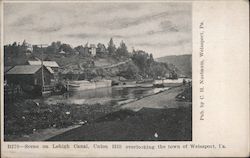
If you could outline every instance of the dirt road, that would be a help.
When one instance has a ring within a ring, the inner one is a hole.
[[[190,103],[186,102],[177,102],[175,99],[176,96],[184,90],[184,87],[182,86],[178,87],[175,87],[161,93],[154,95],[146,97],[135,102],[131,102],[121,107],[124,109],[127,109],[135,111],[138,111],[143,108],[159,108],[157,109],[173,108],[184,107],[191,106],[191,101]]]

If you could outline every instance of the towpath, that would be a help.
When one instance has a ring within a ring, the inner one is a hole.
[[[179,87],[175,87],[160,93],[155,95],[152,95],[136,101],[134,102],[129,103],[121,107],[124,109],[127,109],[135,111],[138,111],[143,108],[155,108],[159,109],[170,108],[176,108],[186,106],[190,106],[191,104],[191,103],[189,104],[185,102],[176,102],[175,98],[178,94],[182,92],[184,88],[185,87],[181,86]]]

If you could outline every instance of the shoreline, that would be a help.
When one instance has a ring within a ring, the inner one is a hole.
[[[169,87],[167,90],[161,91],[157,93],[152,95],[148,95],[148,96],[129,103],[122,106],[122,109],[128,109],[134,111],[138,111],[140,110],[144,107],[151,108],[162,108],[160,109],[169,108],[176,108],[176,107],[184,105],[183,102],[178,102],[178,105],[176,101],[175,102],[175,97],[184,90],[184,87],[182,86],[177,86],[173,87]],[[171,93],[171,97],[170,95]],[[170,105],[171,104],[173,105]]]
[[[7,141],[43,141],[50,138],[68,131],[79,127],[83,125],[73,125],[63,128],[52,128],[54,127],[44,129],[40,129],[34,132],[29,134],[25,134],[21,136],[9,135],[5,135],[5,140],[7,136]],[[125,101],[118,102],[118,105],[114,105],[115,108],[120,108],[125,105],[129,103],[137,101],[150,96],[159,94],[172,88],[174,87],[171,87],[165,90],[160,91],[154,94],[148,95],[141,98],[135,99],[129,99]],[[121,110],[122,109],[118,109],[114,111],[113,112]],[[53,105],[57,105],[55,104],[50,104]]]
[[[175,97],[184,90],[185,86],[179,86],[181,87],[176,87],[155,95],[148,96],[133,102],[125,104],[121,106],[120,110],[107,114],[106,116],[102,117],[91,123],[68,131],[51,138],[47,141],[70,141],[74,140],[83,141],[125,141],[146,140],[179,140],[186,141],[192,139],[192,103],[183,101],[183,102],[176,101]],[[161,136],[159,138],[155,138],[154,135],[156,133]]]
[[[182,89],[179,88],[183,86],[178,86],[174,87],[168,87],[170,88],[164,90],[160,90],[159,92],[149,95],[137,99],[125,101],[125,102],[118,105],[112,106],[117,110],[111,110],[111,111],[106,113],[106,114],[99,117],[90,122],[90,124],[95,122],[96,119],[104,117],[108,115],[112,115],[114,113],[124,110],[130,110],[136,112],[143,108],[144,107],[149,107],[148,104],[144,103],[140,103],[143,102],[145,102],[145,100],[151,100],[154,102],[159,99],[159,96],[164,96],[173,91],[173,89],[178,89],[176,93],[180,93],[178,92]],[[82,125],[78,125],[71,125],[67,127],[60,128],[56,128],[50,127],[52,128],[39,129],[30,134],[23,135],[20,137],[18,137],[11,135],[8,136],[6,134],[5,138],[6,140],[6,135],[7,137],[7,141],[43,141],[64,133],[78,128],[81,128]],[[135,104],[139,104],[144,105],[138,109],[139,108],[134,108]],[[167,107],[163,107],[163,109],[165,108]],[[84,106],[86,105],[81,105]],[[153,107],[156,108],[158,107]]]

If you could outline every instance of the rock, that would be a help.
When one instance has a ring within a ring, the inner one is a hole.
[[[158,138],[158,134],[156,132],[154,135],[155,138]]]
[[[70,115],[70,112],[68,111],[64,113],[67,115]]]

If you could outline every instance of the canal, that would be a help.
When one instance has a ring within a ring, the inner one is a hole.
[[[58,95],[52,96],[49,97],[44,99],[45,104],[55,104],[59,103],[72,104],[94,104],[98,103],[102,104],[105,103],[109,103],[113,105],[117,105],[132,101],[137,100],[144,97],[155,94],[168,89],[167,87],[163,88],[145,87],[117,87],[113,87],[101,88],[89,90],[80,91],[68,92],[62,95]]]

